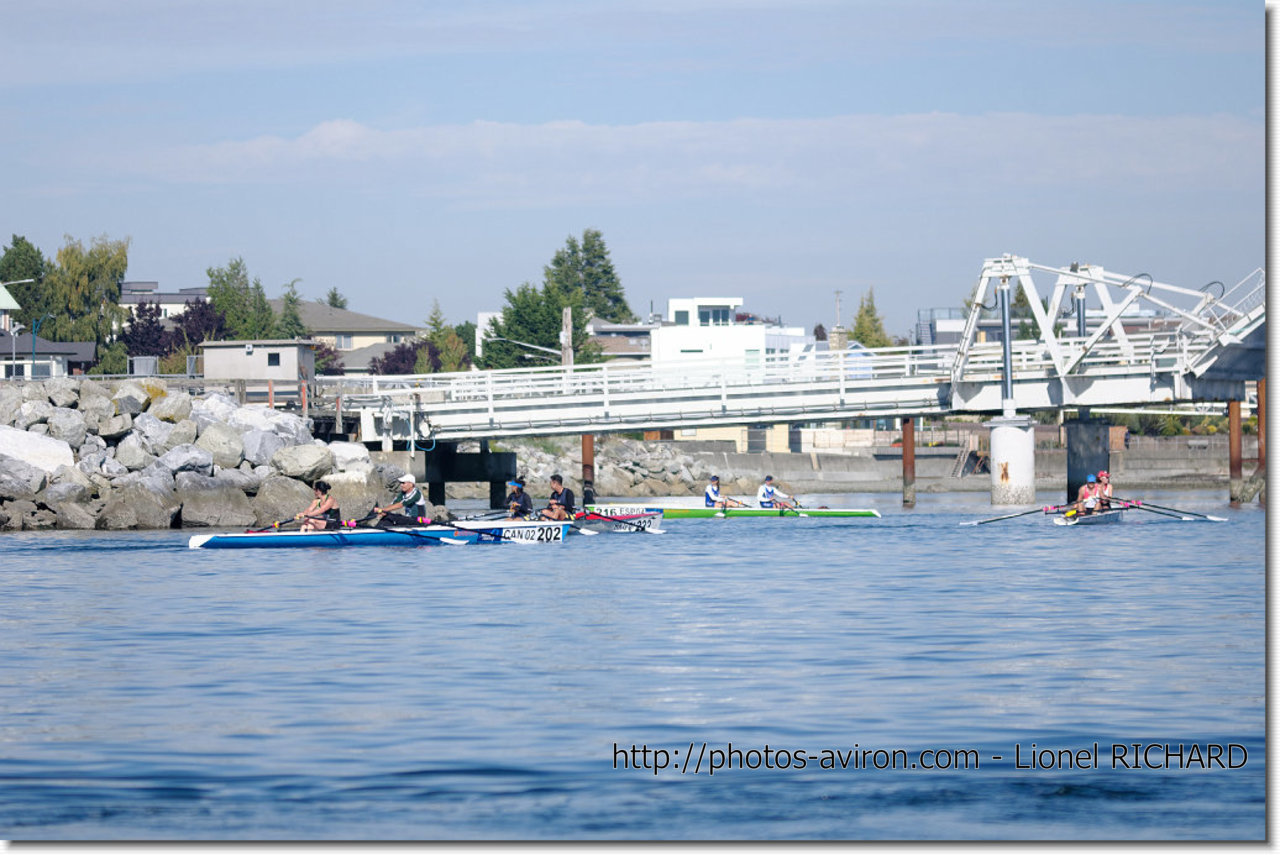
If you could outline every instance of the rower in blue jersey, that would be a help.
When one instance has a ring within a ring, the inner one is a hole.
[[[777,489],[773,484],[772,475],[766,475],[764,482],[760,487],[757,493],[757,500],[761,508],[794,509],[786,500],[795,498]]]
[[[748,507],[745,503],[729,497],[722,496],[720,492],[720,487],[718,475],[712,475],[704,493],[704,501],[706,507],[714,507],[722,509],[732,506],[743,507]]]

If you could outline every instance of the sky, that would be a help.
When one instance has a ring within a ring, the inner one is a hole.
[[[747,310],[797,326],[832,325],[851,322],[859,300],[870,291],[891,335],[908,335],[919,309],[961,306],[987,258],[1011,253],[1054,267],[1081,261],[1194,289],[1216,279],[1231,285],[1265,264],[1265,8],[1261,0],[667,0],[440,2],[433,0],[54,0],[9,5],[0,34],[0,236],[23,235],[51,258],[70,239],[130,240],[128,279],[158,281],[164,291],[207,285],[207,269],[240,257],[272,298],[292,281],[308,300],[337,287],[355,311],[410,323],[424,322],[436,300],[451,323],[503,307],[505,290],[542,281],[543,268],[569,237],[600,229],[633,311],[664,313],[668,297],[742,296]]]

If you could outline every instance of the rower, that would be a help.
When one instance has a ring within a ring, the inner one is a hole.
[[[773,479],[771,475],[766,475],[764,482],[757,491],[757,499],[761,508],[771,508],[792,509],[792,505],[783,500],[795,498],[785,493],[773,486]]]
[[[398,525],[421,525],[426,515],[426,503],[412,475],[406,474],[397,479],[398,500],[385,507],[374,506],[373,512],[381,516],[375,525],[379,527]]]
[[[575,497],[573,492],[570,488],[564,487],[562,476],[554,473],[550,478],[552,492],[549,498],[549,506],[539,513],[542,518],[552,520],[573,520],[575,512]]]
[[[1091,473],[1086,477],[1086,483],[1079,488],[1075,507],[1077,515],[1087,515],[1096,512],[1099,500],[1097,477]]]
[[[341,521],[341,514],[336,501],[330,494],[331,487],[326,481],[320,480],[314,483],[313,489],[315,497],[312,503],[302,513],[295,515],[295,520],[302,520],[301,531],[319,531],[328,528],[339,528]]]
[[[531,497],[523,491],[523,479],[514,479],[507,482],[507,485],[513,489],[508,495],[505,503],[509,512],[508,520],[526,520],[533,514],[533,506]]]
[[[1099,510],[1110,510],[1112,500],[1113,490],[1108,471],[1103,470],[1096,474],[1099,482],[1097,492]]]
[[[745,504],[729,497],[723,497],[720,493],[719,479],[717,475],[712,475],[704,493],[704,501],[706,507],[715,507],[722,510],[731,505],[741,507],[746,507]]]

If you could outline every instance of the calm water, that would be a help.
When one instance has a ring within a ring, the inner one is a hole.
[[[957,523],[995,514],[982,495],[922,495],[919,510],[903,513],[898,495],[822,497],[828,505],[879,506],[883,520],[667,520],[667,535],[602,535],[553,545],[226,552],[187,550],[189,532],[0,535],[4,596],[0,604],[0,837],[11,839],[868,838],[1264,838],[1264,513],[1227,510],[1221,493],[1165,493],[1147,499],[1230,517],[1228,524],[1186,523],[1135,512],[1123,526],[1061,528],[1038,516],[972,528]],[[1112,743],[1182,743],[1191,768],[1111,770]],[[1098,742],[1100,769],[1020,769],[1035,749],[1086,751]],[[1201,769],[1192,746],[1240,745],[1249,757],[1241,769]],[[972,768],[925,772],[921,752],[934,749]],[[896,750],[917,768],[862,769]],[[839,750],[850,768],[821,768]]]

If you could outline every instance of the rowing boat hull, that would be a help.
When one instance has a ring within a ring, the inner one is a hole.
[[[1054,517],[1054,524],[1064,526],[1109,524],[1122,521],[1123,510],[1117,509],[1086,515],[1074,515],[1070,517]]]
[[[666,519],[710,518],[719,516],[730,517],[787,517],[794,518],[804,516],[815,518],[877,518],[882,515],[875,509],[803,508],[796,510],[733,507],[723,510],[711,507],[674,507],[603,505],[593,505],[586,508],[590,511],[615,516],[627,513],[660,513]]]
[[[654,508],[632,507],[607,508],[602,506],[594,506],[575,515],[575,523],[581,529],[598,532],[635,533],[655,529],[662,516],[662,509]]]
[[[369,528],[354,528],[317,532],[283,531],[201,534],[190,538],[189,547],[193,549],[322,548],[362,546],[415,546],[468,543],[498,543],[503,541],[546,542],[562,541],[570,527],[568,522],[540,522],[499,521],[495,522],[462,522],[449,526],[399,527],[385,529]]]

